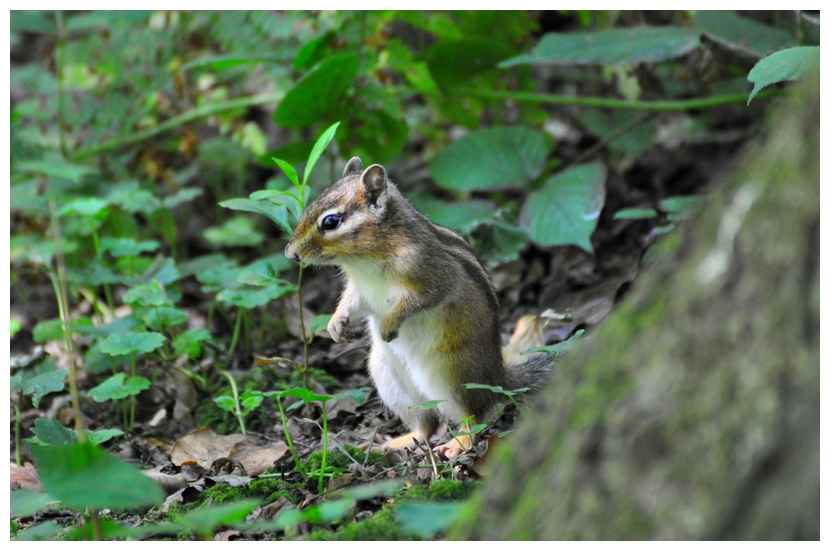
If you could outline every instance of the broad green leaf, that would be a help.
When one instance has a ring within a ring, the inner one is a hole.
[[[156,307],[148,309],[142,320],[147,327],[156,331],[171,327],[180,325],[186,322],[187,318],[185,312],[177,308],[165,306],[163,307]]]
[[[279,166],[289,179],[295,187],[299,187],[300,185],[296,171],[291,164],[285,161],[278,158],[272,157],[272,160]],[[251,199],[255,199],[253,196]]]
[[[236,406],[236,402],[232,396],[221,396],[214,398],[214,401],[219,408],[225,411],[231,412],[235,412]]]
[[[732,11],[714,10],[701,10],[694,13],[693,18],[695,23],[704,31],[718,38],[739,46],[743,48],[748,48],[762,54],[785,47],[795,45],[796,41],[792,33],[779,28],[766,25],[749,18],[743,17]]]
[[[409,127],[403,114],[397,115],[385,109],[380,108],[374,105],[362,105],[356,110],[352,111],[344,129],[348,133],[342,138],[345,142],[350,143],[355,142],[354,150],[359,155],[379,163],[386,163],[395,159],[407,143],[409,135]],[[348,124],[355,120],[359,121],[359,124]]]
[[[464,84],[469,78],[495,68],[497,64],[515,54],[516,50],[510,45],[495,41],[490,38],[478,37],[471,37],[450,41],[441,41],[427,48],[423,53],[430,71],[436,82],[443,87],[451,87],[455,85]]]
[[[106,453],[93,444],[71,444],[65,446],[31,449],[36,459],[36,466],[45,490],[68,507],[81,510],[90,507],[101,509],[124,509],[160,505],[165,495],[152,479],[144,475],[136,468]]]
[[[326,329],[332,315],[328,314],[325,314],[316,316],[312,319],[310,332],[312,336],[318,331]]]
[[[138,285],[129,290],[123,297],[123,303],[133,306],[139,305],[147,307],[168,305],[172,303],[168,298],[163,288],[157,282],[152,282]]]
[[[315,143],[308,158],[305,169],[302,184],[305,186],[311,174],[314,167],[322,154],[328,146],[335,134],[340,122],[338,121],[327,128],[319,137]]]
[[[298,50],[294,60],[294,68],[299,71],[307,69],[311,67],[323,58],[329,52],[329,44],[336,35],[335,31],[330,30],[322,35],[309,41]]]
[[[101,245],[102,251],[109,251],[114,257],[131,256],[137,256],[143,252],[147,252],[157,250],[160,245],[157,241],[153,240],[138,241],[131,238],[116,238],[106,237],[101,239]]]
[[[35,419],[35,425],[31,430],[35,437],[26,440],[28,442],[43,446],[62,446],[78,442],[78,437],[75,431],[65,427],[55,419]]]
[[[645,219],[657,217],[657,212],[652,208],[627,208],[617,211],[614,215],[614,219]]]
[[[547,64],[566,65],[589,64],[627,64],[657,62],[682,56],[699,46],[700,32],[693,29],[666,26],[662,27],[636,26],[581,33],[562,33],[556,32],[545,34],[530,53],[521,55],[503,62],[498,66],[503,67],[527,64]]]
[[[819,46],[805,46],[784,49],[774,53],[760,60],[749,73],[748,78],[754,85],[747,102],[748,105],[756,94],[765,87],[775,83],[787,80],[799,80],[806,72],[819,65]]]
[[[268,201],[255,201],[245,198],[238,198],[220,202],[220,206],[234,210],[238,210],[262,214],[266,216],[281,228],[290,234],[293,230],[288,220],[288,210],[284,207],[278,206]]]
[[[118,333],[122,333],[132,331],[141,327],[141,323],[135,318],[131,316],[120,318],[116,318],[111,322],[100,327],[88,326],[79,327],[78,332],[83,335],[95,337],[103,337]]]
[[[40,322],[33,327],[33,340],[38,343],[54,340],[64,340],[64,334],[63,321],[59,318]],[[92,321],[87,317],[70,320],[70,328],[74,331],[83,332],[84,328],[92,328]]]
[[[229,264],[224,267],[212,269],[204,269],[199,271],[195,274],[198,281],[203,283],[202,290],[207,293],[212,293],[230,289],[238,288],[240,285],[237,281],[238,276],[245,268],[235,266]]]
[[[542,173],[550,148],[544,135],[536,131],[521,127],[495,127],[474,132],[450,144],[435,156],[430,163],[431,173],[438,185],[446,189],[461,191],[482,190],[492,190],[508,188],[525,188]]]
[[[241,271],[237,277],[237,282],[254,286],[266,286],[274,284],[283,284],[292,285],[277,276],[277,273],[272,264],[265,262],[257,262]]]
[[[589,252],[593,252],[590,238],[596,226],[604,203],[606,170],[604,164],[594,163],[570,168],[548,179],[540,189],[530,194],[521,211],[520,224],[535,243],[543,246],[576,245]]]
[[[529,238],[525,230],[501,220],[495,220],[484,222],[476,226],[470,234],[473,245],[485,266],[491,268],[517,259],[520,253],[527,245]]]
[[[408,502],[400,505],[395,512],[395,518],[403,530],[425,538],[447,530],[460,518],[464,507],[463,503],[439,503],[417,502]]]
[[[59,210],[59,215],[73,214],[73,213],[87,216],[91,216],[105,209],[108,205],[107,200],[91,197],[90,198],[78,199],[66,205]]]
[[[266,239],[261,230],[256,226],[256,222],[250,216],[234,216],[221,225],[208,228],[203,231],[204,238],[215,247],[230,247],[249,246],[254,247],[260,245]]]
[[[10,506],[10,518],[16,518],[29,517],[38,511],[42,510],[60,502],[48,494],[41,492],[34,492],[26,490],[11,491]]]
[[[219,301],[245,309],[249,309],[265,305],[271,301],[282,297],[294,291],[295,287],[290,284],[287,283],[283,284],[276,284],[271,286],[258,289],[227,289],[220,292],[216,297]]]
[[[63,380],[68,374],[68,369],[59,369],[50,371],[26,378],[21,377],[12,384],[12,391],[18,390],[24,394],[32,396],[32,403],[35,408],[39,407],[40,398],[52,392],[61,392],[65,388]]]
[[[162,334],[155,332],[143,332],[139,333],[135,332],[136,333],[112,334],[102,341],[100,341],[100,348],[102,352],[113,356],[127,354],[134,352],[149,353],[163,345],[165,338]]]
[[[341,111],[339,100],[344,93],[357,73],[360,61],[356,55],[348,53],[335,56],[325,60],[290,90],[279,104],[274,114],[274,122],[281,126],[292,128],[306,126],[336,115]]]
[[[195,328],[183,332],[175,337],[173,344],[174,352],[177,356],[183,354],[187,354],[190,358],[195,359],[201,355],[202,345],[203,342],[212,342],[212,337],[209,331],[203,328]]]
[[[109,400],[117,400],[125,398],[128,396],[136,395],[150,387],[150,382],[146,378],[137,376],[127,378],[124,373],[119,373],[110,377],[100,384],[87,392],[87,397],[94,399],[97,403]]]

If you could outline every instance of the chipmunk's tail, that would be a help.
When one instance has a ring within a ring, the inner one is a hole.
[[[549,354],[544,353],[528,354],[522,355],[521,353],[533,347],[545,346],[538,318],[534,316],[525,316],[520,318],[508,344],[502,349],[502,353],[507,372],[507,390],[514,390],[528,387],[532,393],[539,390],[549,381],[553,368],[553,357]]]

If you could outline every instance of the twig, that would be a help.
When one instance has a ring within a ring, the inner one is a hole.
[[[65,121],[64,94],[64,62],[65,40],[65,30],[63,14],[61,10],[56,10],[55,13],[57,36],[58,45],[57,52],[56,66],[58,86],[58,127],[59,141],[61,153],[64,159],[68,159],[68,155],[64,131]]]
[[[798,11],[797,13],[801,19],[807,23],[816,27],[820,27],[820,20],[811,16],[807,15],[804,11]]]
[[[568,162],[566,166],[571,166],[580,164],[595,153],[605,147],[612,142],[637,127],[651,120],[657,116],[657,113],[652,112],[616,130],[616,131],[585,151],[572,161]],[[508,395],[515,404],[517,403],[512,398],[512,396]]]

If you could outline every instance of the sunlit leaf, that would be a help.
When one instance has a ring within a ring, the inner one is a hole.
[[[100,384],[87,392],[87,396],[93,399],[97,402],[101,402],[109,400],[117,400],[125,398],[129,396],[136,395],[150,387],[150,382],[146,378],[138,376],[127,378],[124,373],[119,373],[110,377]]]

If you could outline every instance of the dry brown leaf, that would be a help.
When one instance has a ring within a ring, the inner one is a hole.
[[[237,443],[244,442],[256,443],[256,439],[250,436],[236,434],[224,436],[216,434],[211,428],[201,428],[177,440],[171,449],[170,458],[174,465],[181,466],[187,464],[195,464],[205,469],[209,469],[215,460],[228,457]]]
[[[35,492],[39,492],[43,491],[39,476],[33,464],[28,462],[21,466],[12,462],[10,465],[10,488],[12,491],[21,489]]]
[[[175,387],[176,393],[176,399],[173,411],[173,420],[179,420],[191,414],[197,403],[197,393],[192,380],[189,376],[177,369],[172,369],[171,374]]]
[[[280,442],[272,442],[264,446],[258,446],[250,444],[246,442],[241,442],[233,447],[229,458],[237,461],[243,465],[248,475],[259,475],[264,473],[268,468],[273,467],[275,462],[280,458],[287,453],[289,449],[287,445]]]

